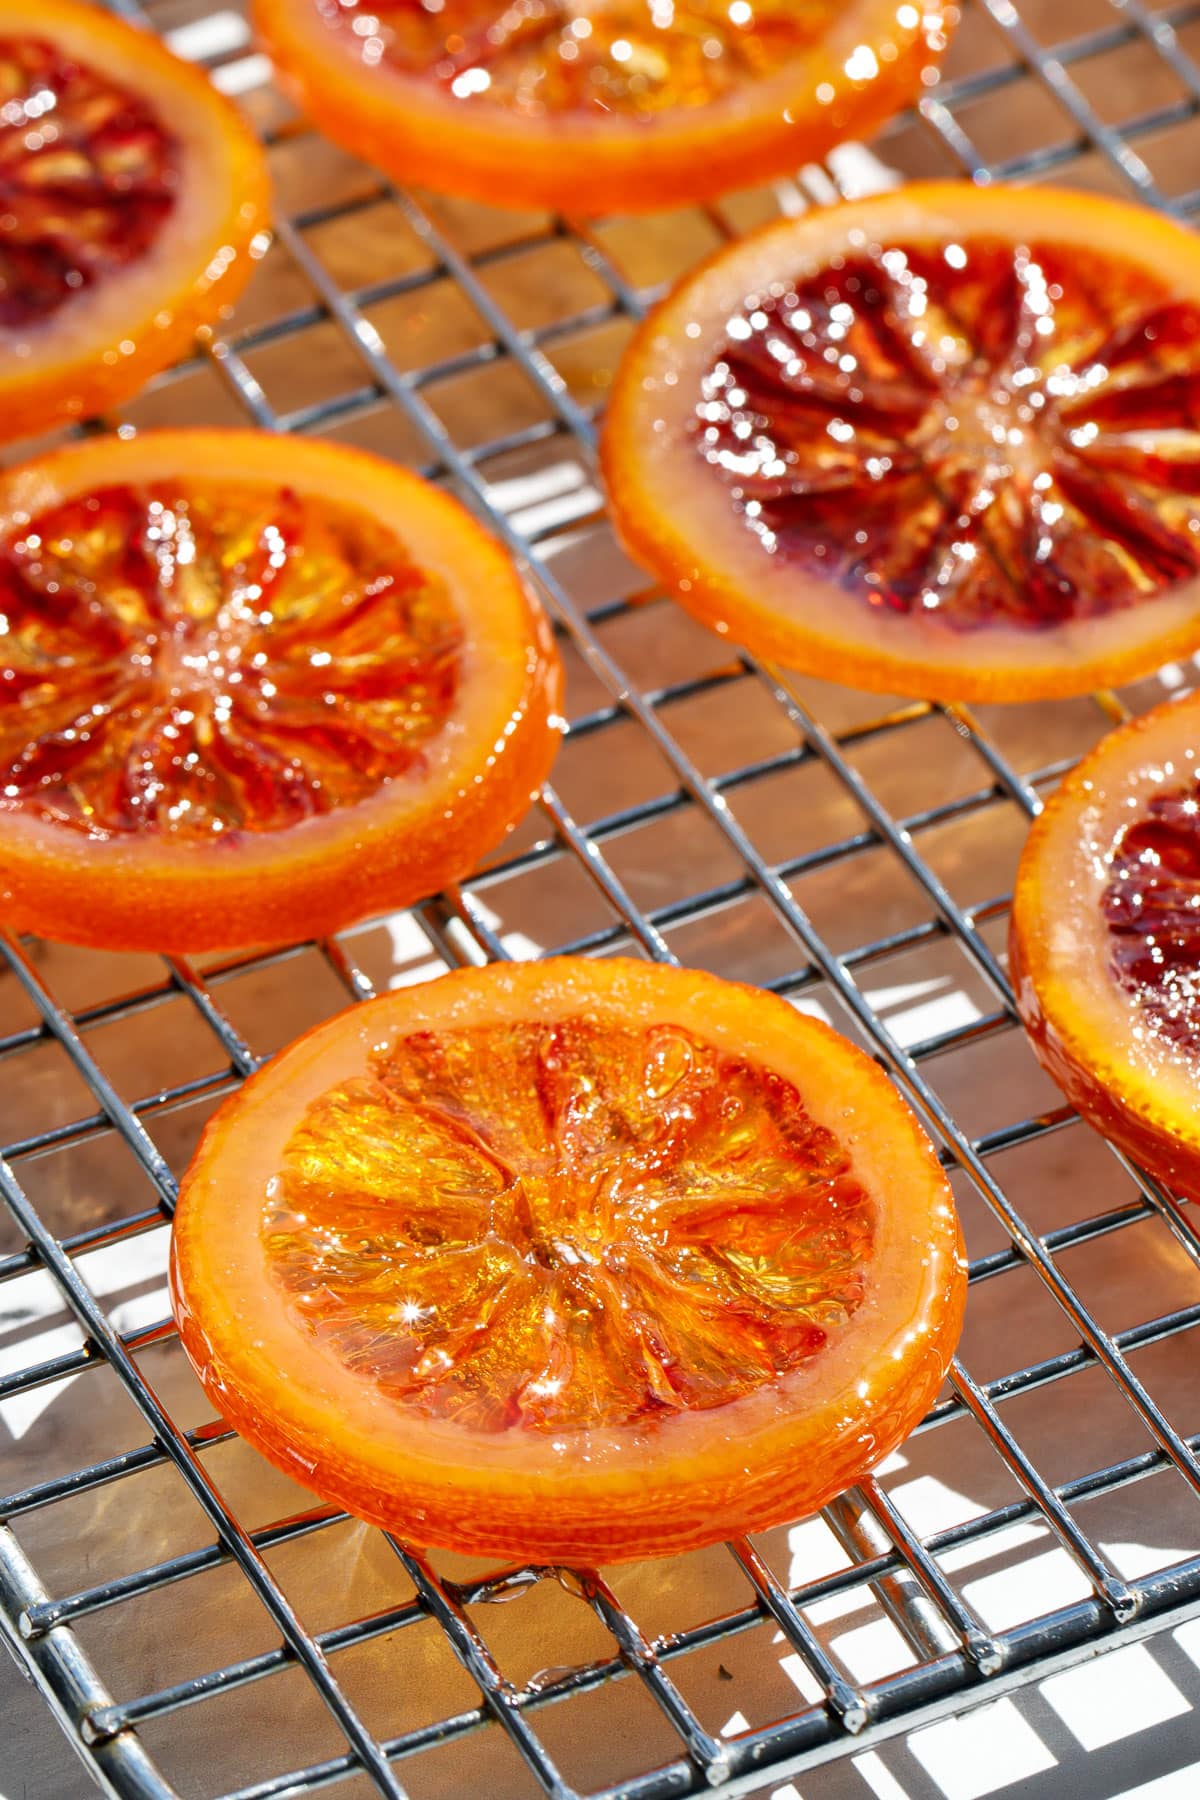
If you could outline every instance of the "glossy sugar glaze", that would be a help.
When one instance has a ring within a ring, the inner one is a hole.
[[[27,329],[47,322],[72,297],[140,259],[152,247],[175,204],[180,147],[150,102],[74,59],[46,40],[32,36],[0,38],[0,329]]]
[[[93,835],[148,833],[178,841],[209,842],[244,831],[269,832],[370,795],[389,779],[413,770],[453,707],[459,676],[462,629],[445,591],[410,562],[393,534],[362,512],[266,484],[177,481],[98,489],[10,527],[0,543],[0,809],[19,809]]]
[[[310,1106],[268,1195],[262,1226],[268,1266],[299,1324],[405,1409],[487,1433],[520,1426],[543,1431],[615,1426],[726,1404],[814,1357],[860,1305],[875,1232],[872,1207],[835,1138],[811,1119],[794,1087],[752,1063],[721,1053],[678,1026],[629,1032],[583,1015],[554,1024],[514,1023],[409,1035],[375,1058],[372,1075],[335,1088]]]
[[[410,0],[316,0],[332,27],[356,36],[364,62],[389,64],[407,74],[429,77],[456,99],[496,104],[523,115],[578,111],[637,115],[707,105],[747,82],[767,77],[786,67],[830,29],[840,10],[836,0],[626,0],[592,5],[556,0],[448,0],[438,8]]]
[[[1169,793],[1154,795],[1137,821],[1124,830],[1115,848],[1101,904],[1111,940],[1111,971],[1118,984],[1137,1001],[1140,1011],[1159,1035],[1193,1053],[1200,1053],[1200,782]]]
[[[1000,624],[1036,631],[1136,605],[1192,578],[1200,565],[1200,306],[1170,299],[1166,281],[1112,253],[1034,243],[1024,248],[986,237],[936,246],[858,244],[811,275],[749,296],[732,316],[703,376],[690,427],[697,453],[714,472],[763,551],[883,612],[927,616],[960,631]]]

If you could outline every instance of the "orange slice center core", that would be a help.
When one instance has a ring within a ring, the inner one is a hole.
[[[917,615],[961,631],[999,624],[1036,630],[1129,607],[1194,577],[1200,564],[1200,306],[1171,299],[1165,281],[1117,254],[968,237],[948,246],[862,245],[804,277],[749,296],[730,318],[701,382],[688,430],[761,552],[886,614]]]
[[[143,256],[151,248],[175,203],[180,147],[149,102],[39,37],[0,37],[0,328],[20,329],[46,322],[67,300]]]
[[[180,481],[96,490],[12,527],[0,545],[0,804],[96,834],[143,832],[194,842],[278,829],[369,795],[390,779],[413,771],[453,707],[460,671],[462,627],[443,587],[411,564],[394,534],[363,512],[265,484]]]
[[[676,1025],[629,1031],[584,1015],[557,1023],[507,1023],[409,1035],[375,1058],[370,1075],[338,1086],[309,1106],[267,1195],[262,1228],[268,1266],[299,1324],[349,1369],[409,1410],[481,1431],[610,1427],[732,1402],[812,1358],[860,1305],[874,1234],[874,1210],[835,1137],[811,1119],[795,1087],[753,1063],[718,1051]]]
[[[1200,781],[1153,797],[1139,818],[1122,832],[1111,859],[1109,880],[1100,903],[1110,936],[1110,969],[1119,986],[1138,1002],[1140,1013],[1158,1035],[1191,1052],[1200,1054],[1200,786]]]
[[[686,7],[669,0],[614,0],[592,5],[560,0],[450,0],[435,9],[418,0],[316,0],[330,25],[354,36],[358,52],[367,65],[389,64],[406,74],[430,78],[456,99],[496,104],[525,115],[574,111],[635,115],[706,105],[747,81],[768,77],[794,60],[831,28],[842,8],[832,0],[688,0]]]

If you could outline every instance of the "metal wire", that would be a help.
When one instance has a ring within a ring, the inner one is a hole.
[[[484,896],[566,863],[591,885],[608,921],[556,950],[633,949],[672,962],[679,931],[758,899],[791,947],[788,969],[769,984],[788,997],[831,993],[925,1121],[944,1155],[1001,1229],[1004,1243],[972,1263],[973,1285],[1026,1272],[1055,1303],[1072,1345],[984,1381],[956,1361],[948,1391],[919,1430],[960,1423],[984,1434],[1020,1496],[937,1533],[920,1535],[875,1478],[828,1509],[827,1522],[851,1566],[790,1589],[748,1540],[729,1546],[749,1603],[664,1637],[650,1638],[596,1571],[503,1570],[456,1582],[409,1546],[391,1545],[414,1597],[322,1630],[309,1630],[271,1569],[275,1551],[336,1529],[345,1516],[320,1506],[248,1531],[222,1496],[205,1463],[233,1434],[220,1424],[184,1431],[147,1378],[138,1353],[173,1333],[167,1319],[120,1333],[77,1266],[82,1253],[130,1243],[169,1220],[176,1188],[154,1128],[176,1108],[221,1096],[253,1069],[257,1058],[221,1002],[226,985],[314,951],[347,998],[369,998],[374,984],[355,960],[356,935],[206,967],[168,958],[160,979],[73,1011],[61,1003],[25,945],[3,939],[0,950],[37,1020],[0,1038],[0,1059],[56,1044],[93,1097],[94,1111],[3,1145],[0,1194],[25,1243],[0,1260],[0,1285],[42,1271],[83,1329],[81,1345],[0,1376],[0,1400],[104,1367],[117,1379],[145,1425],[146,1442],[0,1496],[0,1626],[97,1780],[114,1796],[169,1800],[174,1793],[137,1731],[297,1667],[327,1710],[345,1745],[336,1755],[242,1786],[228,1800],[317,1793],[357,1775],[394,1800],[405,1793],[403,1766],[498,1726],[538,1789],[557,1800],[574,1795],[538,1730],[539,1716],[609,1683],[637,1682],[669,1731],[676,1753],[597,1790],[597,1800],[649,1800],[710,1790],[736,1794],[1065,1666],[1099,1642],[1125,1641],[1200,1609],[1200,1556],[1128,1579],[1083,1526],[1081,1506],[1168,1470],[1200,1494],[1200,1440],[1177,1429],[1129,1357],[1200,1326],[1200,1302],[1108,1332],[1063,1272],[1062,1253],[1152,1220],[1200,1267],[1200,1237],[1168,1192],[1124,1165],[1137,1184],[1129,1201],[1038,1235],[994,1173],[997,1156],[1072,1125],[1066,1106],[971,1137],[926,1072],[942,1056],[1016,1029],[1010,989],[988,931],[1008,910],[1005,895],[964,906],[921,849],[929,833],[1005,805],[1029,818],[1066,764],[1057,759],[1023,776],[968,709],[902,705],[832,732],[785,674],[742,658],[662,688],[640,685],[609,648],[604,628],[645,598],[620,596],[583,611],[547,553],[558,526],[521,523],[495,505],[487,467],[499,456],[562,437],[585,468],[594,462],[595,422],[556,366],[555,348],[573,333],[640,314],[655,294],[632,284],[600,230],[559,220],[476,255],[464,254],[421,201],[378,182],[366,197],[326,202],[278,222],[278,239],[316,299],[209,349],[210,366],[249,422],[270,430],[330,429],[385,401],[416,437],[426,473],[452,482],[530,570],[560,631],[605,698],[571,723],[575,745],[623,725],[641,732],[670,774],[668,791],[582,824],[556,786],[540,796],[543,836],[412,914],[433,958],[452,965],[511,953]],[[1008,0],[974,0],[1007,59],[923,99],[918,124],[948,164],[978,181],[1043,176],[1090,152],[1123,190],[1184,217],[1200,208],[1200,194],[1165,195],[1138,145],[1200,113],[1200,75],[1178,32],[1200,18],[1200,3],[1152,14],[1135,0],[1114,0],[1112,22],[1047,50]],[[280,1644],[118,1701],[76,1635],[85,1621],[225,1567],[236,1570],[267,1611]],[[211,1542],[53,1597],[18,1543],[19,1521],[165,1466],[174,1469],[212,1528]],[[1006,1405],[1090,1369],[1103,1370],[1145,1428],[1154,1447],[1054,1482],[1004,1422]],[[437,1629],[478,1692],[478,1704],[387,1739],[372,1730],[338,1674],[344,1652],[415,1629]],[[777,1626],[821,1698],[767,1724],[716,1737],[702,1722],[672,1672],[697,1654],[765,1624]],[[1081,1570],[1091,1596],[992,1632],[947,1573],[946,1557],[1033,1521]],[[527,1591],[554,1574],[594,1613],[610,1647],[606,1656],[520,1684],[508,1677],[474,1619],[474,1606]],[[939,941],[957,947],[990,998],[991,1011],[914,1045],[900,1042],[860,984],[862,972]],[[802,879],[880,852],[896,860],[926,908],[920,922],[836,952],[796,896]],[[145,1184],[121,1219],[58,1236],[21,1176],[28,1162],[112,1137],[126,1147]],[[210,1072],[127,1101],[87,1042],[101,1026],[157,1013],[175,1001],[189,1006],[213,1045]],[[818,768],[852,804],[861,828],[782,860],[771,860],[728,802],[754,781]],[[858,749],[882,738],[902,757],[911,731],[941,718],[978,759],[978,786],[955,799],[897,818],[856,768]],[[642,906],[614,863],[612,847],[687,810],[705,820],[738,872],[657,906]],[[453,282],[487,329],[484,343],[414,371],[390,358],[367,309],[440,282]],[[516,326],[484,280],[505,259],[561,241],[572,244],[606,298],[534,330]],[[312,231],[387,196],[426,255],[428,266],[346,291],[313,245]],[[546,409],[545,419],[464,449],[427,398],[435,382],[504,360],[520,370]],[[679,707],[733,689],[787,725],[787,749],[707,776],[671,726]],[[250,368],[254,353],[332,320],[360,370],[347,392],[280,414]],[[811,1623],[820,1602],[869,1592],[910,1648],[913,1665],[872,1683],[852,1680]],[[1136,46],[1150,50],[1174,75],[1181,100],[1113,127],[1098,115],[1076,75],[1092,57]],[[1068,137],[989,165],[970,137],[971,106],[1029,80],[1059,107]],[[835,194],[828,172],[811,169],[780,203],[797,207]],[[115,9],[140,22],[139,0],[114,0]],[[712,208],[708,223],[728,233],[726,210]],[[1121,702],[1102,696],[1104,719],[1120,715]]]

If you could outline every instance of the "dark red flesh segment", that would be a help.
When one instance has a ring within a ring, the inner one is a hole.
[[[51,319],[69,299],[142,258],[155,242],[176,203],[181,147],[149,100],[125,88],[44,38],[0,37],[0,328],[22,331]]]
[[[1200,306],[1171,299],[1158,277],[1115,255],[984,238],[941,247],[873,246],[840,258],[807,279],[774,283],[769,293],[747,296],[709,364],[691,428],[696,447],[765,551],[887,613],[915,614],[964,632],[1001,624],[1035,631],[1128,608],[1195,577],[1200,566]]]
[[[1111,941],[1110,967],[1116,982],[1134,999],[1162,1037],[1193,1052],[1200,1052],[1200,783],[1151,798],[1141,818],[1122,833],[1101,902]]]
[[[277,830],[367,797],[385,782],[415,771],[453,709],[461,672],[462,626],[443,584],[414,565],[390,528],[353,508],[264,483],[179,481],[100,489],[47,510],[0,541],[0,803],[94,835],[141,833],[191,841],[230,842],[238,833]]]

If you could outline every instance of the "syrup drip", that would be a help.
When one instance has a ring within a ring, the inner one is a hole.
[[[149,102],[36,37],[0,38],[0,328],[17,331],[46,322],[71,298],[141,258],[152,247],[175,204],[180,148]]]
[[[840,256],[812,277],[745,298],[704,377],[690,428],[698,453],[723,482],[740,517],[767,553],[836,585],[884,614],[925,615],[961,631],[1002,624],[1036,631],[1134,606],[1195,575],[1200,565],[1200,306],[1170,300],[1160,280],[1107,253],[978,239],[937,249],[891,246]]]
[[[552,1025],[533,1022],[410,1035],[377,1060],[370,1076],[336,1088],[314,1103],[293,1136],[265,1205],[263,1231],[270,1273],[311,1335],[406,1409],[489,1433],[519,1426],[545,1432],[612,1426],[725,1404],[811,1359],[859,1307],[873,1241],[873,1209],[835,1138],[808,1116],[796,1089],[769,1072],[709,1047],[679,1027],[621,1031],[583,1016]]]
[[[96,836],[140,832],[193,841],[278,829],[360,799],[415,767],[452,710],[458,683],[462,628],[443,589],[409,562],[392,533],[359,511],[257,483],[193,484],[182,480],[139,488],[116,486],[65,503],[10,532],[0,546],[0,807],[19,808]]]
[[[1152,797],[1143,817],[1123,831],[1112,858],[1110,878],[1101,901],[1111,940],[1111,970],[1118,984],[1138,1001],[1140,1010],[1163,1038],[1194,1053],[1200,1053],[1200,782],[1190,787]]]
[[[459,100],[497,104],[524,115],[579,111],[638,115],[711,104],[745,82],[769,77],[795,60],[830,30],[840,10],[836,0],[621,0],[589,5],[563,0],[451,0],[434,10],[418,0],[317,0],[331,26],[355,33],[367,64],[389,63],[407,74],[430,76]]]

